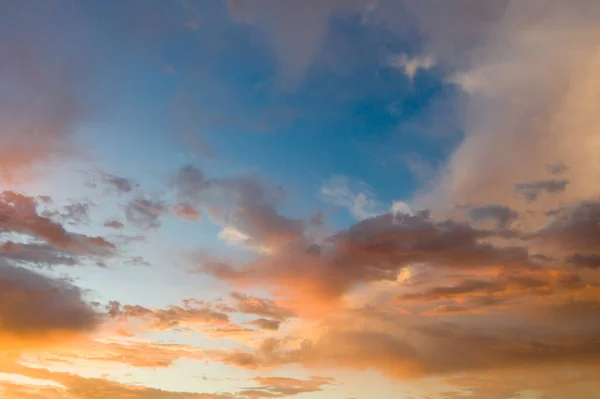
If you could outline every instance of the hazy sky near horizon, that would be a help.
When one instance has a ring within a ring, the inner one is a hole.
[[[107,0],[71,1],[0,0],[0,397],[11,399],[282,399],[593,399],[600,387],[600,87],[600,3],[594,0],[454,1],[416,0]]]

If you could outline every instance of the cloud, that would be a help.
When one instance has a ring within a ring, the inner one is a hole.
[[[323,391],[322,386],[331,384],[335,382],[333,378],[318,377],[314,376],[307,380],[303,380],[294,378],[280,377],[256,377],[252,379],[261,386],[244,390],[239,394],[249,396],[254,393],[257,397],[279,397],[287,397],[305,393],[316,392]]]
[[[114,220],[108,220],[103,224],[105,228],[106,227],[119,230],[124,228],[124,224],[122,222],[112,219]]]
[[[262,286],[270,288],[274,294],[287,296],[296,301],[296,305],[304,304],[304,310],[318,308],[317,304],[333,303],[360,285],[381,281],[396,281],[399,271],[412,264],[426,264],[440,269],[475,270],[498,267],[527,269],[537,267],[536,261],[529,255],[526,246],[495,246],[484,240],[493,237],[502,237],[504,233],[491,230],[476,229],[467,223],[448,220],[440,222],[433,220],[427,212],[412,214],[387,214],[364,220],[326,240],[317,251],[309,251],[307,245],[301,242],[272,254],[268,254],[239,268],[225,263],[205,263],[202,270],[215,277],[240,285]]]
[[[537,195],[548,190],[560,196],[560,202],[570,205],[600,195],[600,189],[588,183],[600,177],[597,155],[600,149],[597,131],[597,114],[600,80],[597,73],[600,57],[588,49],[598,44],[598,20],[600,7],[591,1],[568,5],[558,1],[528,3],[512,2],[501,5],[482,4],[478,7],[486,12],[479,13],[468,11],[468,1],[453,6],[452,17],[439,12],[428,14],[430,19],[437,19],[439,25],[430,24],[421,28],[436,37],[438,52],[432,49],[442,63],[452,59],[450,52],[456,52],[455,36],[442,37],[443,32],[451,33],[453,17],[467,29],[485,25],[486,35],[471,36],[470,57],[449,71],[466,94],[465,135],[441,172],[437,186],[412,201],[445,213],[454,204],[471,204],[478,206],[493,203],[510,207],[521,213],[526,210],[543,210],[555,206],[556,198]],[[568,170],[561,170],[564,179],[548,179],[549,166],[559,162],[569,166]],[[533,186],[521,186],[526,197],[512,196],[515,185],[530,181]],[[535,230],[545,219],[531,219],[529,227]],[[540,73],[539,64],[550,65],[548,69]],[[536,204],[528,203],[527,198],[537,198]]]
[[[193,206],[189,204],[183,202],[179,202],[173,206],[173,210],[174,214],[183,218],[191,221],[195,221],[199,219],[201,215],[199,211]]]
[[[260,319],[256,319],[248,323],[250,324],[264,330],[278,330],[281,324],[281,321],[277,320],[272,320],[261,318]]]
[[[144,230],[160,228],[160,217],[168,212],[168,208],[166,204],[159,200],[150,199],[142,197],[138,197],[131,200],[125,207],[125,216],[128,222],[140,229]]]
[[[463,299],[468,296],[487,297],[498,296],[504,298],[510,295],[526,294],[529,296],[545,296],[551,294],[555,288],[578,289],[584,288],[586,286],[577,284],[573,285],[573,281],[580,281],[578,275],[569,275],[562,273],[550,278],[543,278],[533,275],[522,275],[504,276],[490,280],[485,280],[467,279],[461,280],[459,284],[452,286],[443,286],[430,288],[424,292],[417,293],[405,294],[398,298],[401,301],[418,301],[431,302],[450,299]]]
[[[596,269],[600,268],[600,255],[589,255],[575,254],[567,257],[567,262],[574,265],[578,267],[590,268],[591,269]]]
[[[270,299],[260,298],[248,295],[238,292],[231,292],[230,297],[234,302],[234,307],[238,312],[266,317],[274,319],[278,321],[283,321],[296,316],[295,312],[291,309],[279,305],[274,301]]]
[[[257,181],[253,179],[240,177],[216,178],[206,178],[200,170],[189,165],[180,168],[171,183],[179,200],[209,209],[212,216],[225,226],[234,228],[247,238],[246,242],[247,246],[268,247],[277,247],[296,240],[304,235],[304,225],[302,221],[285,217],[278,213],[275,206],[280,200],[282,195],[282,190],[268,190]]]
[[[0,389],[9,398],[17,398],[40,399],[51,397],[59,397],[67,399],[93,399],[113,396],[118,397],[125,397],[133,399],[241,399],[237,395],[225,393],[201,393],[179,392],[150,388],[135,384],[126,384],[102,378],[86,378],[75,374],[60,372],[51,372],[44,369],[19,366],[10,366],[17,373],[33,379],[55,382],[51,385],[25,385],[0,382]]]
[[[38,267],[44,266],[51,267],[57,265],[64,265],[73,266],[79,263],[78,257],[72,254],[66,253],[56,248],[49,244],[41,243],[19,243],[8,241],[0,246],[0,258],[22,265],[32,264]]]
[[[591,200],[593,201],[584,201],[566,209],[547,225],[534,234],[533,238],[562,251],[569,251],[580,252],[584,254],[597,253],[600,243],[600,202]]]
[[[86,255],[108,255],[114,250],[114,245],[100,237],[90,237],[82,234],[70,233],[60,224],[47,217],[39,215],[37,208],[38,204],[34,198],[10,191],[3,191],[0,195],[0,230],[6,233],[14,233],[26,235],[49,244],[58,250],[73,254]]]
[[[89,215],[90,211],[90,206],[94,204],[88,201],[81,201],[79,202],[75,202],[65,205],[54,211],[47,211],[43,212],[43,215],[60,221],[75,225],[84,223],[89,222],[90,219]]]
[[[138,185],[128,178],[107,173],[101,175],[102,182],[108,187],[113,190],[120,194],[124,194],[132,192]]]
[[[0,335],[4,344],[10,346],[22,343],[34,346],[44,342],[49,345],[57,337],[90,333],[100,324],[101,319],[99,314],[84,300],[82,291],[77,287],[63,280],[50,278],[23,268],[11,265],[0,259]]]
[[[403,69],[410,81],[413,81],[418,72],[424,70],[428,70],[434,67],[436,62],[434,57],[430,55],[419,56],[411,58],[406,54],[402,54],[398,55],[393,55],[388,58],[388,65],[397,68]]]
[[[522,195],[529,201],[533,201],[537,200],[541,193],[545,192],[549,194],[555,194],[564,192],[568,184],[568,180],[558,180],[552,179],[550,180],[543,180],[526,183],[520,183],[515,185],[515,192],[516,192]]]
[[[498,228],[504,228],[508,227],[509,223],[517,219],[519,215],[518,213],[505,206],[500,205],[488,204],[488,205],[472,208],[468,210],[468,215],[471,220],[475,222],[483,222],[490,219],[496,221]]]
[[[209,305],[192,301],[186,301],[183,306],[171,306],[164,309],[152,309],[137,305],[123,305],[113,301],[108,306],[107,311],[110,316],[115,318],[127,320],[140,320],[146,322],[149,329],[162,331],[173,330],[192,329],[209,325],[221,325],[228,324],[230,318],[225,314],[212,309]]]
[[[320,190],[321,197],[324,201],[345,207],[347,208],[351,215],[360,220],[376,216],[387,211],[386,207],[375,199],[375,195],[372,188],[363,182],[338,175],[324,182]]]
[[[229,0],[230,15],[236,20],[256,25],[264,31],[266,38],[272,46],[279,66],[280,81],[287,87],[294,86],[302,77],[306,70],[318,54],[324,39],[328,33],[330,18],[334,15],[347,12],[357,14],[363,9],[366,1],[352,1],[327,0],[321,1],[311,7],[306,7],[302,1],[293,0],[283,3],[271,0],[261,0],[251,4],[236,0]]]
[[[557,162],[555,163],[546,165],[547,170],[553,175],[557,175],[561,174],[565,172],[569,169],[567,165],[563,162]]]
[[[72,135],[88,115],[84,99],[81,95],[81,84],[86,71],[85,57],[73,56],[85,50],[78,38],[82,37],[83,27],[78,8],[61,5],[36,4],[34,13],[28,3],[2,4],[0,11],[3,21],[0,35],[11,39],[0,43],[0,84],[3,88],[0,98],[0,178],[17,183],[25,176],[29,176],[35,163],[51,161],[54,156],[64,157],[73,153]]]

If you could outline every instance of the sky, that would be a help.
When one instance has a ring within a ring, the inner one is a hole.
[[[593,0],[450,0],[101,0],[73,1],[0,0],[0,397],[8,399],[368,399],[593,399],[600,388],[600,115],[600,2]]]

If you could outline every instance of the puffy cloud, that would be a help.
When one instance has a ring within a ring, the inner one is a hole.
[[[235,310],[242,313],[251,314],[271,318],[280,321],[284,321],[289,318],[295,317],[296,315],[294,311],[288,308],[279,305],[274,301],[270,299],[260,298],[248,295],[238,292],[233,292],[229,295],[234,301]]]
[[[314,251],[309,251],[302,242],[251,262],[239,269],[224,263],[208,263],[203,266],[205,271],[214,276],[241,285],[263,285],[271,288],[274,293],[290,297],[309,306],[307,300],[322,302],[336,301],[359,285],[379,281],[395,281],[401,269],[415,263],[431,265],[441,269],[477,270],[498,267],[524,269],[538,267],[535,259],[529,256],[526,246],[496,246],[484,240],[493,237],[503,236],[501,232],[476,229],[467,223],[450,220],[439,222],[432,219],[426,211],[412,215],[404,214],[397,215],[387,214],[365,220],[330,238]]]
[[[600,202],[593,200],[578,203],[564,210],[546,226],[537,231],[532,237],[555,248],[565,251],[581,252],[583,254],[597,253],[600,243]]]
[[[23,268],[10,265],[0,259],[0,335],[4,344],[9,346],[21,343],[28,345],[48,344],[60,337],[87,333],[93,331],[99,324],[101,320],[100,315],[84,300],[82,291],[77,287],[63,280],[50,278]]]
[[[466,2],[452,6],[454,14],[467,30],[479,25],[485,26],[486,34],[472,37],[469,61],[455,67],[456,81],[467,94],[465,117],[465,137],[452,155],[435,188],[413,200],[445,213],[453,204],[472,204],[478,206],[492,203],[508,206],[521,213],[527,210],[544,210],[557,205],[555,196],[537,196],[542,191],[551,191],[560,195],[561,203],[570,205],[600,195],[600,189],[588,182],[597,180],[600,175],[597,157],[600,147],[597,118],[599,80],[597,72],[600,57],[588,49],[598,45],[598,20],[600,9],[596,3],[586,1],[568,5],[559,1],[512,2],[502,5],[480,4],[479,9],[488,9],[492,14],[468,12]],[[438,43],[437,48],[443,47],[443,51],[434,51],[442,63],[452,58],[451,52],[457,53],[453,35],[442,36],[443,32],[451,33],[453,19],[440,12],[426,14],[426,18],[435,19],[434,15],[444,15],[437,25],[422,26]],[[547,165],[568,164],[568,171],[560,167],[562,179],[548,179],[548,173],[555,173]],[[526,197],[514,196],[514,186],[525,182],[534,182],[527,186],[520,186]],[[533,230],[546,221],[542,219],[530,221],[528,225]],[[540,73],[539,64],[550,65],[548,69]],[[527,198],[538,198],[535,204],[528,203]]]

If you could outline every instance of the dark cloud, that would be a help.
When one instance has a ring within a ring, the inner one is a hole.
[[[532,236],[532,237],[567,251],[578,252],[584,254],[595,253],[600,247],[600,202],[596,201],[584,201],[564,210],[549,223],[549,225],[543,228]]]
[[[600,255],[589,255],[575,254],[567,257],[567,262],[574,265],[578,267],[594,269],[600,269]]]
[[[306,251],[307,245],[301,242],[251,262],[241,269],[222,263],[208,263],[204,265],[204,270],[215,277],[241,284],[265,285],[298,299],[320,298],[321,300],[338,298],[360,284],[384,280],[395,281],[401,268],[414,263],[422,263],[440,268],[471,269],[500,266],[512,268],[528,268],[537,266],[524,246],[496,246],[482,240],[496,236],[496,232],[477,229],[466,223],[449,220],[436,223],[426,211],[413,215],[398,215],[388,214],[365,220],[330,238],[322,245],[320,251]]]
[[[469,209],[468,214],[469,217],[472,221],[477,222],[489,220],[494,220],[497,224],[498,228],[506,228],[510,223],[518,218],[519,214],[508,207],[500,205],[492,204]]]
[[[568,180],[562,180],[550,179],[548,180],[542,180],[525,183],[520,183],[515,185],[515,192],[525,197],[529,201],[536,201],[543,192],[550,194],[556,194],[564,192],[569,183]]]
[[[546,294],[546,289],[548,289],[550,284],[548,282],[533,276],[511,276],[492,280],[476,280],[472,279],[462,280],[458,285],[452,286],[444,286],[431,288],[424,292],[413,294],[405,294],[399,299],[408,301],[415,300],[428,302],[446,299],[459,298],[470,295],[490,295],[502,293],[512,293],[525,291],[529,291],[533,293],[537,290],[542,294]]]
[[[555,163],[546,165],[546,167],[549,173],[556,175],[561,174],[567,171],[570,168],[563,162],[557,162]]]
[[[0,259],[0,334],[13,334],[20,338],[40,338],[53,333],[70,332],[89,332],[99,325],[100,317],[85,301],[81,289],[63,280],[52,279],[43,275],[19,267],[13,266]]]
[[[250,324],[264,330],[278,330],[281,324],[281,321],[277,320],[273,320],[261,318],[249,322],[249,325]]]
[[[114,249],[114,245],[99,237],[90,237],[85,235],[68,232],[63,226],[47,217],[42,216],[38,213],[37,204],[34,198],[10,191],[5,191],[0,194],[0,231],[7,233],[15,233],[27,235],[35,239],[43,241],[60,250],[83,255],[100,255],[109,253]]]
[[[57,265],[65,265],[72,266],[79,263],[79,258],[76,256],[57,249],[51,245],[44,243],[17,243],[8,241],[0,246],[0,257],[13,262],[36,266],[38,267],[43,266],[49,267]]]

